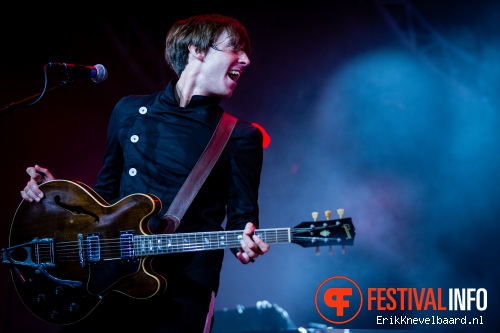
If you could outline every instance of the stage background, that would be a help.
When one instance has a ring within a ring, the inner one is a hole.
[[[500,146],[500,54],[499,3],[492,1],[359,1],[346,0],[280,5],[265,1],[249,1],[244,5],[213,1],[180,3],[176,9],[153,6],[137,10],[137,5],[104,10],[89,5],[78,10],[22,7],[4,8],[0,34],[3,61],[0,70],[0,107],[42,92],[44,84],[43,66],[50,61],[85,65],[104,64],[109,77],[101,84],[79,78],[72,87],[48,93],[34,106],[14,108],[0,114],[0,142],[2,188],[0,246],[7,247],[11,221],[21,200],[19,193],[27,181],[26,167],[38,164],[49,168],[56,177],[94,185],[105,146],[107,121],[114,104],[124,95],[152,93],[163,89],[174,76],[163,60],[164,36],[175,20],[199,13],[218,12],[234,16],[247,26],[252,42],[251,65],[245,70],[231,99],[222,104],[233,115],[262,125],[272,138],[265,152],[260,197],[262,228],[292,227],[311,218],[311,212],[342,209],[356,226],[356,240],[344,256],[337,247],[332,255],[293,244],[277,244],[254,264],[243,266],[227,250],[215,310],[233,310],[239,305],[251,309],[262,300],[283,308],[296,326],[329,325],[317,312],[313,301],[317,287],[327,278],[338,275],[353,278],[364,291],[367,287],[456,288],[487,288],[488,310],[467,314],[483,315],[484,326],[423,327],[427,330],[458,332],[490,332],[499,330],[498,241]],[[55,332],[58,328],[34,317],[22,304],[11,284],[8,264],[0,266],[0,330],[7,333],[30,332]],[[347,328],[375,328],[374,314],[364,310]],[[50,73],[48,88],[60,83],[55,73]],[[405,314],[415,316],[431,315],[423,312]]]

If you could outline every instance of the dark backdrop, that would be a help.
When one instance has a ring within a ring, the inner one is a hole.
[[[244,73],[232,98],[222,103],[235,116],[261,124],[271,136],[271,144],[266,148],[260,195],[262,228],[292,227],[311,218],[311,213],[344,208],[346,217],[352,217],[357,233],[354,244],[343,256],[337,248],[333,255],[314,255],[314,248],[303,248],[295,244],[276,245],[255,264],[243,266],[227,252],[216,311],[231,310],[240,305],[251,309],[264,300],[283,308],[296,326],[331,325],[317,313],[314,303],[315,290],[327,278],[339,275],[352,278],[362,287],[486,288],[488,292],[488,309],[482,313],[472,311],[469,315],[483,315],[483,326],[413,327],[424,330],[482,332],[498,330],[498,222],[500,125],[498,88],[500,81],[499,5],[493,1],[338,1],[314,1],[298,5],[277,5],[261,0],[238,5],[215,2],[178,4],[178,9],[149,6],[146,11],[133,8],[115,8],[108,14],[93,7],[55,13],[45,8],[5,9],[0,31],[3,64],[0,68],[0,107],[43,92],[45,63],[60,62],[89,65],[104,64],[109,77],[102,83],[80,78],[70,87],[53,90],[31,107],[9,108],[0,115],[2,200],[0,204],[2,248],[8,245],[10,225],[21,199],[19,193],[28,179],[24,169],[36,163],[49,168],[56,177],[94,184],[101,163],[108,117],[114,104],[124,95],[149,93],[161,90],[174,75],[163,61],[164,36],[173,21],[195,13],[216,12],[232,15],[246,24],[252,41],[251,65]],[[55,332],[57,328],[38,319],[25,308],[11,284],[8,264],[0,267],[0,332],[13,333],[30,331]],[[376,328],[374,315],[364,310],[350,328]],[[58,86],[62,78],[50,72],[46,88]],[[430,313],[405,314],[422,317]]]

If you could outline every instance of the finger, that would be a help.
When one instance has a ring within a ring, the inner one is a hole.
[[[53,180],[55,179],[54,177],[47,168],[43,168],[38,165],[35,165],[35,168],[36,172],[42,176],[43,181]]]
[[[36,181],[32,179],[32,180],[29,181],[24,189],[25,194],[33,200],[39,202],[44,196],[43,192],[40,189]]]
[[[254,242],[258,247],[260,254],[263,254],[270,250],[270,245],[266,243],[257,235],[253,235],[252,238]]]
[[[36,195],[35,195],[31,189],[27,186],[22,192],[21,190],[21,195],[23,198],[24,199],[29,201],[30,202],[37,201],[37,202],[41,199]]]
[[[240,252],[244,255],[248,257],[248,259],[253,258],[255,258],[258,254],[256,251],[258,248],[256,244],[252,242],[249,244],[242,240],[240,243]],[[253,246],[255,248],[252,248],[252,244]]]
[[[244,252],[238,252],[237,254],[237,258],[244,264],[248,264],[249,262],[253,262],[256,261],[252,258],[250,258],[248,254]]]
[[[30,177],[32,179],[29,179],[33,181],[37,184],[43,183],[45,174],[44,174],[39,171],[37,171],[35,167],[30,167],[26,169],[26,171]]]
[[[243,234],[249,236],[251,236],[255,230],[256,228],[252,222],[248,222],[245,226],[244,231],[243,229]]]
[[[240,247],[240,252],[242,257],[245,258],[244,263],[252,262],[252,263],[260,256],[258,255],[264,254],[257,246],[257,251],[255,251],[251,248],[243,244],[242,245],[241,249]]]
[[[29,202],[31,202],[34,200],[29,196],[28,196],[24,190],[20,192],[23,199]]]
[[[263,254],[269,250],[270,246],[266,243],[259,237],[257,235],[253,235],[250,237],[245,237],[241,240],[240,245],[244,252],[246,252],[252,258],[256,258],[257,255]]]
[[[27,174],[32,178],[36,177],[37,173],[36,168],[34,167],[28,167],[26,170]]]
[[[26,198],[29,202],[33,202],[34,201],[39,202],[40,200],[41,199],[30,190],[32,189],[25,189],[23,198]]]
[[[239,254],[247,261],[257,257],[259,255],[256,253],[245,244],[241,244],[241,245],[239,248]]]
[[[255,227],[252,222],[248,222],[245,227],[243,231],[243,233],[242,242],[243,242],[250,247],[254,247],[254,242],[252,238],[253,234],[254,236]]]
[[[263,254],[269,250],[270,246],[261,239],[258,235],[253,233],[256,228],[252,223],[248,223],[244,231],[244,234],[240,243],[242,250],[248,254],[251,259],[256,258],[258,255]]]

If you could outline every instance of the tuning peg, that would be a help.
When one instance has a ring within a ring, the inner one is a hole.
[[[342,220],[344,213],[344,209],[342,208],[338,209],[337,208],[337,212],[339,216]],[[345,255],[346,253],[346,249],[345,245],[342,245],[342,254]]]
[[[326,210],[325,213],[326,220],[330,220],[331,218],[331,214],[332,214],[331,210]],[[328,250],[328,254],[331,255],[333,255],[334,252],[333,247],[334,246],[330,245]]]
[[[312,215],[313,221],[317,221],[319,214],[318,212],[312,212]]]
[[[319,246],[317,246],[315,250],[315,255],[317,256],[321,255],[321,251]]]

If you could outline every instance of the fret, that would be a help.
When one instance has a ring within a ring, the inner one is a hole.
[[[267,243],[267,239],[266,234],[267,236],[267,231],[265,230],[255,230],[254,234],[258,236],[260,238],[265,242]]]
[[[164,241],[163,237],[159,236],[153,236],[154,238],[154,242],[156,245],[157,253],[164,253],[163,250],[163,241]]]
[[[271,244],[276,243],[289,243],[292,241],[291,238],[291,229],[289,228],[281,228],[277,229],[257,230],[255,232],[256,236],[257,235],[267,243]]]
[[[226,234],[222,232],[218,232],[217,235],[218,242],[217,243],[217,247],[215,248],[225,248],[227,245],[227,238]]]
[[[180,234],[171,234],[171,244],[172,253],[182,252],[179,249],[179,244],[183,245],[182,244],[182,240]]]
[[[149,237],[153,237],[154,241],[153,241],[155,245],[157,254],[163,254],[167,252],[167,242],[168,238],[164,236],[167,236],[165,235],[154,235]]]
[[[190,251],[192,249],[193,245],[193,235],[188,233],[186,234],[184,234],[182,238],[182,250],[186,251]]]
[[[168,247],[168,240],[167,235],[155,235],[154,237],[157,250],[157,253],[162,254],[167,253]]]
[[[219,249],[224,248],[224,249],[230,246],[230,245],[232,238],[231,236],[234,235],[230,232],[218,232],[217,235],[218,242],[214,248]]]
[[[205,240],[204,245],[205,243],[205,249],[208,250],[216,249],[218,248],[219,232],[205,232],[204,234]]]
[[[212,237],[214,233],[204,232],[201,237],[202,238],[202,242],[203,250],[207,250],[211,249],[211,245],[213,241]]]
[[[236,230],[232,231],[202,232],[193,233],[167,234],[134,236],[133,244],[134,256],[140,256],[162,254],[182,252],[188,252],[239,247],[243,236],[241,230]],[[293,242],[291,228],[278,228],[276,229],[258,229],[253,233],[265,242],[269,244],[278,243],[289,243]],[[132,247],[127,242],[125,236],[122,240],[123,244],[122,250],[126,250],[127,253],[132,253]]]
[[[196,239],[197,249],[201,251],[205,249],[204,236],[205,233],[203,233],[199,232],[201,233],[196,233]]]
[[[146,254],[144,250],[144,243],[143,245],[144,236],[135,236],[134,239],[134,243],[135,253],[139,256],[143,256]]]
[[[173,245],[172,236],[170,235],[165,235],[164,238],[164,248],[165,252],[163,253],[169,253],[173,252]]]
[[[148,246],[148,250],[150,254],[154,254],[158,252],[154,251],[156,250],[156,248],[155,244],[153,240],[153,237],[148,237],[148,243],[147,241]]]
[[[197,249],[197,233],[186,233],[182,238],[182,249],[185,251],[196,251]]]

